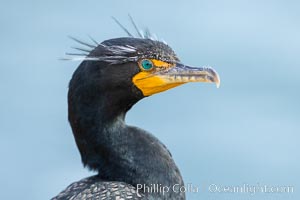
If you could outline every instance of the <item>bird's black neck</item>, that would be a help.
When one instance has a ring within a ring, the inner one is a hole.
[[[84,165],[99,172],[99,178],[110,181],[121,181],[132,185],[136,188],[138,184],[144,184],[149,187],[154,184],[171,187],[176,185],[182,186],[183,182],[179,171],[166,147],[152,135],[138,128],[126,125],[124,121],[126,113],[131,107],[135,103],[140,99],[135,96],[130,96],[123,90],[109,90],[104,87],[95,86],[96,82],[91,82],[83,79],[79,81],[73,75],[73,79],[70,84],[68,99],[69,109],[69,119],[77,145],[79,149]],[[170,194],[164,194],[166,198],[175,195],[179,197],[174,199],[184,199],[184,194],[176,194],[171,191]],[[155,195],[160,196],[161,195],[158,191]]]

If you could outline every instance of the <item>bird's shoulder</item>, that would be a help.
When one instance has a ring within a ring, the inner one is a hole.
[[[50,200],[79,200],[83,199],[88,200],[96,199],[107,200],[125,200],[129,199],[144,200],[145,198],[143,194],[137,192],[136,188],[129,184],[121,182],[100,180],[97,176],[92,176],[73,183],[55,197]]]

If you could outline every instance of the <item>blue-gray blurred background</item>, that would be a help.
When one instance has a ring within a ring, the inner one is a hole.
[[[258,1],[217,1],[213,0],[201,1],[161,1],[157,0],[145,1],[134,0],[126,1],[57,1],[29,1],[0,0],[0,7],[0,154],[1,158],[0,175],[0,199],[25,199],[32,200],[49,199],[65,188],[68,184],[93,174],[83,167],[67,119],[67,97],[68,83],[79,62],[64,61],[58,60],[67,52],[72,52],[71,47],[77,44],[66,36],[71,35],[87,41],[89,34],[99,41],[126,35],[113,21],[110,16],[116,16],[124,25],[129,26],[128,13],[132,15],[141,27],[147,27],[169,43],[184,63],[194,66],[211,65],[219,72],[221,79],[221,86],[218,90],[213,84],[188,84],[143,100],[133,107],[127,116],[127,123],[141,127],[153,133],[169,148],[182,173],[185,182],[201,187],[199,193],[187,193],[188,199],[300,199],[299,189],[300,185],[300,105],[300,76],[300,1]],[[208,186],[213,183],[219,185],[265,184],[271,186],[294,186],[294,192],[289,194],[218,194],[209,192]]]

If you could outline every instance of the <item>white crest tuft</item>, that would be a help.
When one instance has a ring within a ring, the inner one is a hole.
[[[121,63],[131,61],[137,61],[138,57],[136,56],[128,57],[128,54],[133,54],[137,52],[137,50],[135,47],[128,45],[122,46],[116,45],[112,46],[108,46],[104,44],[98,42],[90,36],[89,37],[92,43],[92,44],[82,41],[73,37],[68,36],[73,40],[79,44],[84,46],[84,48],[80,47],[71,47],[74,49],[81,51],[81,53],[66,53],[67,57],[66,57],[61,60],[84,61],[104,61],[113,64]],[[113,17],[113,19],[129,37],[136,38],[148,39],[156,41],[159,41],[158,37],[154,34],[151,33],[149,29],[140,30],[133,19],[129,14],[129,18],[135,30],[137,35],[135,36],[115,18]],[[96,57],[89,55],[93,50],[99,46],[104,47],[107,52],[107,56]],[[162,42],[165,44],[167,44],[163,39]]]

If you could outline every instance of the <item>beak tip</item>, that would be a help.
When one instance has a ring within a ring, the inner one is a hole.
[[[216,82],[216,87],[219,88],[220,86],[220,79],[218,75],[216,80],[215,84]]]
[[[214,81],[215,83],[217,88],[221,87],[220,86],[220,79],[219,75],[215,70],[214,72],[214,76],[215,74]]]

